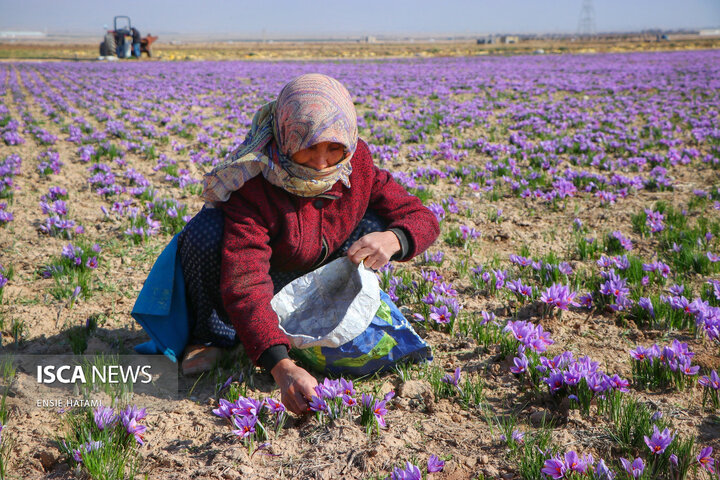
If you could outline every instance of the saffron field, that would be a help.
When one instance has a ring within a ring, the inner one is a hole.
[[[30,394],[33,377],[3,362],[0,366],[0,478],[233,478],[630,479],[719,478],[713,463],[720,444],[720,121],[720,50],[678,52],[303,62],[0,62],[0,328],[3,354],[127,354],[147,338],[129,314],[157,254],[201,207],[201,177],[241,143],[258,106],[273,99],[288,80],[302,73],[319,72],[338,78],[355,97],[361,137],[369,143],[376,161],[436,213],[442,235],[426,254],[405,263],[395,263],[378,273],[382,285],[433,348],[433,363],[403,366],[369,378],[324,379],[306,417],[287,415],[270,376],[253,369],[241,351],[228,352],[214,369],[200,377],[182,378],[176,399],[107,391],[103,407],[42,408]]]

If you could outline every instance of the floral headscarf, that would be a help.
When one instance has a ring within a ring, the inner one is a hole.
[[[352,170],[350,161],[356,149],[358,136],[356,111],[349,93],[337,80],[322,74],[307,74],[296,78],[287,84],[280,93],[277,100],[264,105],[255,115],[249,132],[242,146],[231,155],[229,159],[219,164],[204,177],[204,188],[202,196],[206,201],[215,202],[225,201],[246,182],[260,173],[271,183],[299,196],[308,197],[316,196],[326,192],[340,179],[346,187],[350,187],[349,177]],[[338,164],[319,171],[296,164],[290,159],[293,154],[321,142],[334,142],[344,145],[344,157]]]

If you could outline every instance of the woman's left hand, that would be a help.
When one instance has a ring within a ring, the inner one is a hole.
[[[392,256],[396,253],[401,250],[401,245],[396,235],[389,230],[384,232],[373,232],[362,237],[350,246],[347,252],[347,256],[354,264],[358,264],[364,260],[364,265],[369,268],[376,270],[386,265]]]

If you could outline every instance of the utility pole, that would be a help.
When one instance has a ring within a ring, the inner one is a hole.
[[[577,30],[579,35],[584,36],[592,36],[596,34],[595,19],[595,12],[592,0],[583,0]]]

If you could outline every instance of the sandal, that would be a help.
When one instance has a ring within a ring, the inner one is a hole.
[[[183,375],[193,375],[211,370],[220,356],[222,350],[218,347],[212,346],[201,345],[191,345],[186,348],[181,365]]]

